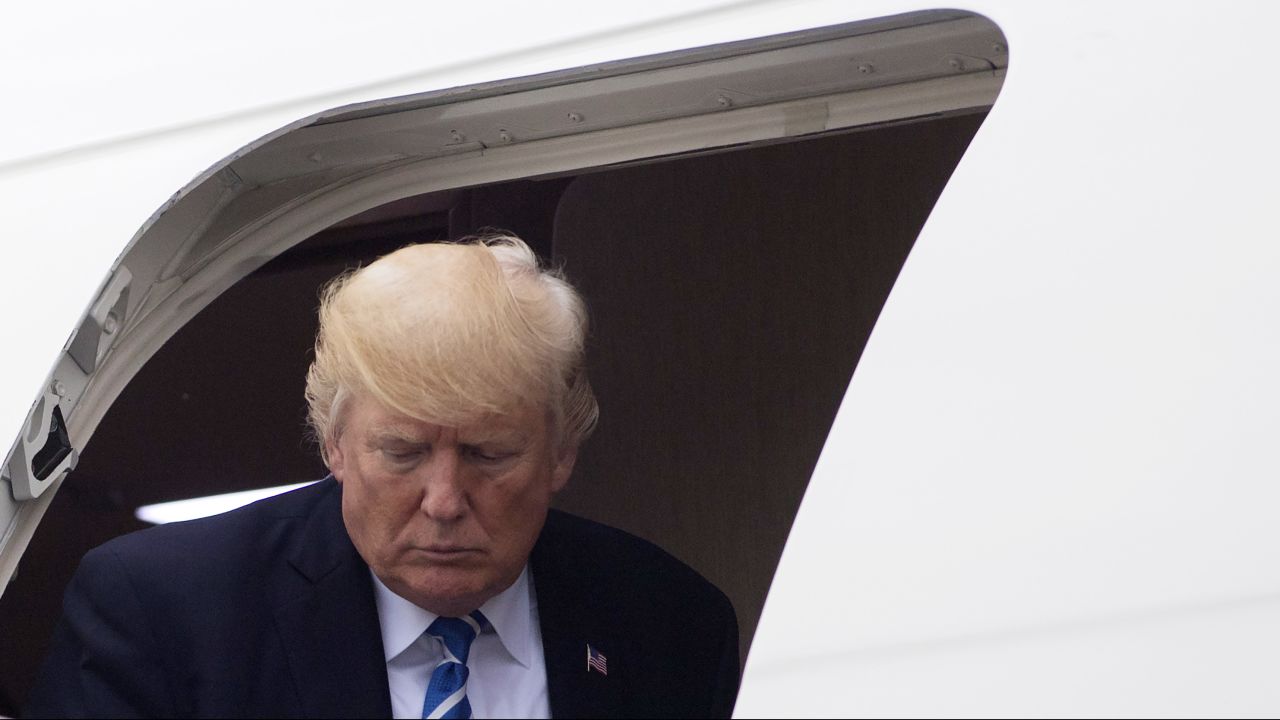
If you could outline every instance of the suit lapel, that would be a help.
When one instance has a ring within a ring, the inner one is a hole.
[[[277,627],[283,642],[304,715],[314,717],[391,717],[391,707],[381,633],[369,570],[351,543],[341,519],[341,489],[335,482],[310,515],[280,580],[274,610]]]
[[[606,717],[628,717],[627,705],[630,663],[635,656],[633,645],[625,636],[625,629],[615,623],[607,601],[599,595],[598,587],[579,565],[573,562],[572,541],[562,532],[557,512],[552,511],[531,556],[531,561],[547,675],[551,713],[553,718]],[[588,644],[606,658],[607,674],[588,667],[587,660]]]

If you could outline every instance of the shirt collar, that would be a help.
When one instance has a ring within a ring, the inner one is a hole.
[[[480,610],[493,628],[503,646],[514,659],[527,669],[532,661],[530,648],[533,599],[533,593],[528,565],[512,585],[483,604]],[[418,606],[389,589],[371,570],[374,583],[376,604],[380,622],[385,659],[388,663],[410,647],[439,616]]]

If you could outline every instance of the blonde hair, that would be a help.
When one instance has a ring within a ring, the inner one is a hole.
[[[547,407],[561,447],[576,447],[588,437],[597,421],[598,407],[586,375],[583,353],[588,317],[582,299],[557,271],[542,269],[534,252],[514,235],[494,235],[455,242],[406,246],[359,270],[335,278],[322,291],[314,361],[308,371],[306,389],[309,421],[327,463],[326,442],[341,433],[339,418],[346,396],[363,392],[390,409],[409,417],[453,427],[475,422],[490,414],[510,414],[522,406]]]

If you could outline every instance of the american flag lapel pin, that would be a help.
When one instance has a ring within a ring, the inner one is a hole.
[[[587,672],[590,673],[593,669],[603,675],[607,676],[608,672],[607,667],[607,658],[588,643],[586,647]]]

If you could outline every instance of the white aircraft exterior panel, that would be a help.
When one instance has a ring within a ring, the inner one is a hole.
[[[294,119],[340,104],[492,80],[575,66],[564,56],[579,53],[594,61],[632,56],[601,53],[609,39],[618,42],[622,53],[680,42],[681,33],[669,31],[678,19],[706,20],[705,13],[736,4],[733,0],[654,0],[634,4],[623,12],[607,4],[574,0],[538,4],[499,0],[476,7],[394,0],[376,0],[358,5],[340,0],[285,0],[269,3],[238,0],[173,4],[156,0],[117,0],[108,4],[83,0],[55,7],[33,2],[6,12],[7,40],[0,48],[0,59],[9,70],[0,79],[5,99],[21,99],[21,112],[6,112],[0,120],[0,164],[65,151],[88,145],[218,121],[243,113],[271,109],[291,111]],[[679,49],[697,43],[695,39],[665,49]]]
[[[971,636],[959,636],[933,643],[889,645],[841,655],[820,656],[756,677],[742,689],[737,717],[1095,717],[1274,717],[1280,694],[1273,677],[1280,660],[1280,601],[1273,597],[1171,611],[1147,611]]]
[[[975,7],[1000,25],[1010,43],[1010,68],[1000,96],[923,230],[860,361],[787,544],[748,662],[738,714],[1054,714],[1278,712],[1275,603],[1204,618],[1175,614],[1176,609],[1280,597],[1280,545],[1274,520],[1280,504],[1280,241],[1275,205],[1280,149],[1271,69],[1260,57],[1280,10],[1267,4],[1134,6],[991,3]],[[1106,617],[1124,617],[1106,628],[1073,630]],[[812,695],[788,712],[781,701]]]

